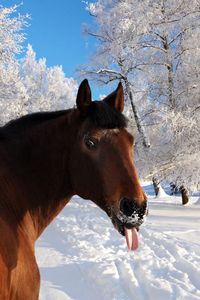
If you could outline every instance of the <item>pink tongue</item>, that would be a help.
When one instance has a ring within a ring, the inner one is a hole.
[[[137,232],[136,228],[132,227],[134,228],[129,229],[125,227],[125,235],[128,249],[131,250],[136,250],[139,246],[138,232]]]

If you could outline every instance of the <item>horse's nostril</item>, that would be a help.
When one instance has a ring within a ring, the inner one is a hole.
[[[147,210],[148,212],[147,205],[147,201],[145,201],[138,210],[138,214],[140,218],[143,218],[145,214],[146,216],[147,214]]]
[[[134,213],[133,212],[137,210],[137,206],[135,202],[132,200],[128,198],[123,198],[120,203],[120,209],[126,216],[130,216]]]
[[[143,217],[146,213],[147,208],[147,204],[146,200],[142,205],[137,206],[139,205],[134,200],[127,198],[123,198],[120,203],[120,208],[121,212],[125,214],[126,216],[130,216],[134,213],[137,213],[140,218],[144,218]]]

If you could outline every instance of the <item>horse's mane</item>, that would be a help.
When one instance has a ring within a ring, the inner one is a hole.
[[[75,109],[68,109],[70,110],[65,110],[50,112],[39,112],[26,115],[14,120],[10,121],[2,127],[0,129],[0,138],[6,137],[17,136],[30,129],[34,126],[40,125],[40,124],[57,118],[63,116],[67,113],[72,111]],[[96,127],[104,129],[108,129],[123,128],[127,127],[127,120],[125,116],[119,112],[103,101],[93,101],[89,108],[87,114],[83,117],[89,119],[94,125]]]
[[[66,113],[66,110],[61,110],[63,111],[47,112],[39,112],[26,115],[14,120],[9,121],[9,122],[2,127],[4,130],[19,129],[19,130],[25,127],[31,127],[31,126],[39,124],[39,123],[51,120],[63,115]]]
[[[39,112],[26,115],[16,119],[10,121],[2,127],[0,129],[0,136],[2,137],[16,135],[24,132],[39,124],[43,123],[43,122],[52,120],[65,114],[66,114],[67,110],[60,110],[62,111],[48,112]]]

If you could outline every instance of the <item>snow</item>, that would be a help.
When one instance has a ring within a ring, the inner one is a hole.
[[[163,197],[167,197],[167,195],[165,191],[164,190],[161,185],[159,185],[159,189],[157,197],[159,198]]]
[[[75,196],[53,223],[46,230],[37,243],[36,252],[41,274],[41,285],[40,300],[134,300],[162,300],[166,299],[187,300],[200,299],[200,205],[197,201],[198,197],[193,197],[190,203],[186,206],[182,206],[180,197],[165,196],[158,198],[154,198],[151,186],[147,185],[143,187],[149,195],[149,214],[144,225],[140,228],[140,245],[138,250],[134,252],[128,252],[125,240],[113,227],[106,214],[97,207],[90,201],[83,200]]]

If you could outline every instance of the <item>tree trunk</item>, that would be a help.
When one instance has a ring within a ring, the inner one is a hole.
[[[175,100],[173,96],[173,75],[172,64],[170,64],[167,66],[168,72],[168,97],[170,105],[171,110],[172,109],[175,109]]]
[[[172,59],[170,55],[170,50],[168,41],[168,37],[166,36],[164,36],[163,39],[163,48],[165,49],[166,53],[166,58],[167,64],[166,64],[168,75],[167,74],[168,86],[168,101],[171,109],[175,109],[175,100],[173,96],[174,77],[173,70],[173,64]]]
[[[180,188],[180,190],[182,198],[182,204],[184,205],[188,203],[189,201],[189,194],[187,189],[183,184]]]
[[[154,190],[156,196],[158,196],[160,188],[160,183],[156,177],[153,177],[152,179]]]
[[[142,124],[140,116],[135,105],[133,101],[133,94],[129,83],[128,80],[125,80],[126,91],[130,101],[132,110],[134,115],[135,120],[138,131],[142,139],[142,140],[144,147],[149,148],[150,146],[150,142],[146,133],[144,126]]]
[[[179,187],[174,183],[172,182],[170,183],[171,195],[176,195],[179,191],[180,190]]]

